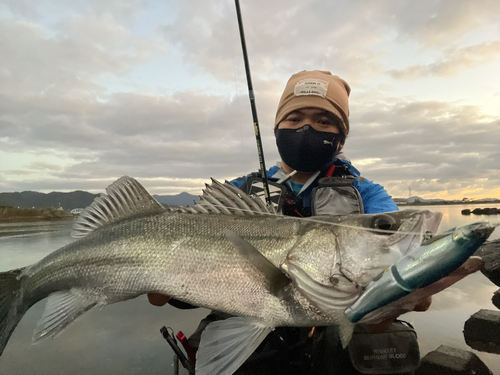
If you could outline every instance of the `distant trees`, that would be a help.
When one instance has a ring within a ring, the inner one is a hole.
[[[10,206],[4,205],[0,205],[0,222],[33,221],[38,221],[58,219],[69,219],[74,217],[69,211],[56,208],[52,207],[32,208],[21,208]]]

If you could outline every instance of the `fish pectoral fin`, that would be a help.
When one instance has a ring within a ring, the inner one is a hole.
[[[287,263],[289,276],[299,292],[303,294],[309,301],[323,312],[328,315],[344,309],[348,307],[355,302],[359,295],[360,294],[355,292],[355,286],[353,286],[353,292],[344,291],[333,285],[326,285],[318,282],[310,277],[308,273],[299,266],[290,262]]]
[[[97,298],[84,293],[80,290],[73,288],[74,289],[54,293],[49,296],[46,305],[45,310],[34,332],[32,339],[33,343],[38,343],[49,337],[54,337],[61,332],[78,317],[90,309],[98,303]]]
[[[91,205],[87,207],[79,216],[72,227],[71,236],[75,238],[80,238],[84,237],[98,228],[113,222],[140,214],[153,213],[160,213],[166,210],[155,198],[151,196],[141,184],[131,177],[123,176],[105,189],[108,194],[102,194],[94,199]]]
[[[270,292],[275,295],[287,285],[291,281],[281,269],[277,267],[252,245],[235,233],[226,228],[224,229],[224,233],[233,244],[240,254],[242,255],[264,275],[269,282],[270,288]]]
[[[326,315],[334,320],[334,322],[339,328],[340,337],[343,348],[345,348],[351,339],[354,328],[354,324],[350,322],[344,312],[345,308],[349,307],[358,298],[359,294],[343,291],[332,285],[321,284],[313,279],[300,267],[290,262],[287,263],[289,275],[298,291],[304,295],[309,301]]]
[[[340,339],[343,349],[347,348],[348,345],[352,338],[353,332],[354,332],[355,324],[349,321],[349,320],[345,314],[342,314],[337,323],[339,327],[339,333]]]
[[[213,322],[209,324],[202,334],[199,348],[197,352],[196,367],[196,375],[210,375],[214,374],[223,375],[231,375],[236,371],[255,350],[270,332],[273,328],[260,321],[251,318],[241,317],[233,317],[226,319]]]

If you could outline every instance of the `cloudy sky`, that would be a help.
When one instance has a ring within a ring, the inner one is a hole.
[[[72,0],[0,0],[0,192],[32,190],[44,192],[82,190],[97,192],[122,175],[134,176],[154,194],[198,193],[211,176],[221,180],[242,176],[259,168],[234,4],[233,0],[127,0]],[[500,197],[500,2],[496,0],[427,0],[418,2],[402,0],[352,1],[242,0],[241,4],[267,166],[273,166],[278,159],[273,133],[273,119],[279,98],[289,76],[301,70],[325,69],[345,79],[351,86],[351,132],[344,151],[365,177],[384,185],[393,197],[408,197],[410,186],[412,194],[427,198],[471,198]]]

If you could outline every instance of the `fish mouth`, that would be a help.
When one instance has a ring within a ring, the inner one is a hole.
[[[455,241],[456,240],[462,238],[466,238],[478,240],[486,240],[500,224],[500,223],[493,224],[487,221],[483,221],[462,226],[462,227],[455,228],[455,232],[453,237]]]
[[[401,220],[401,224],[396,232],[390,235],[388,242],[388,246],[398,246],[402,254],[404,254],[414,248],[420,246],[423,240],[430,238],[437,233],[443,214],[439,212],[433,212],[426,210],[410,212],[408,218]]]
[[[365,285],[381,272],[407,253],[419,247],[425,239],[433,236],[437,231],[443,215],[438,212],[433,212],[426,210],[404,210],[386,213],[385,215],[390,216],[397,221],[393,229],[384,233],[375,232],[379,237],[381,241],[378,246],[381,247],[379,251],[374,251],[372,261],[362,267],[354,266],[349,269],[352,274],[351,280],[355,281],[359,285]],[[372,236],[374,247],[378,240]],[[347,265],[344,265],[345,272]]]
[[[492,224],[486,221],[487,222],[481,222],[470,224],[467,228],[463,228],[469,233],[463,233],[466,235],[472,238],[483,239],[485,239],[489,237],[493,232],[500,224],[500,223],[494,224]]]

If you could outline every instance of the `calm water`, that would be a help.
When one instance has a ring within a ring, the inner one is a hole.
[[[13,334],[0,360],[0,375],[21,374],[25,375],[64,374],[173,374],[171,350],[158,331],[163,325],[170,326],[188,335],[196,328],[198,321],[208,313],[203,309],[184,311],[169,307],[152,307],[144,296],[134,300],[90,310],[56,338],[47,340],[37,345],[31,345],[31,335],[43,311],[45,301],[39,302],[28,311]],[[498,288],[481,274],[474,274],[435,296],[430,310],[424,313],[410,313],[402,316],[414,325],[417,331],[422,355],[443,344],[466,350],[472,350],[466,345],[462,334],[464,322],[479,309],[496,309],[491,302],[491,296]],[[69,234],[71,222],[51,222],[45,223],[0,224],[0,272],[32,264],[56,249],[72,241]],[[483,220],[500,221],[500,216],[461,216],[462,208],[476,208],[482,205],[453,205],[449,206],[423,206],[418,208],[442,212],[443,216],[440,231],[464,224]],[[500,374],[500,356],[479,352],[475,352],[490,368],[495,374]],[[500,238],[500,232],[498,228],[489,239]],[[492,204],[483,207],[500,207]]]

